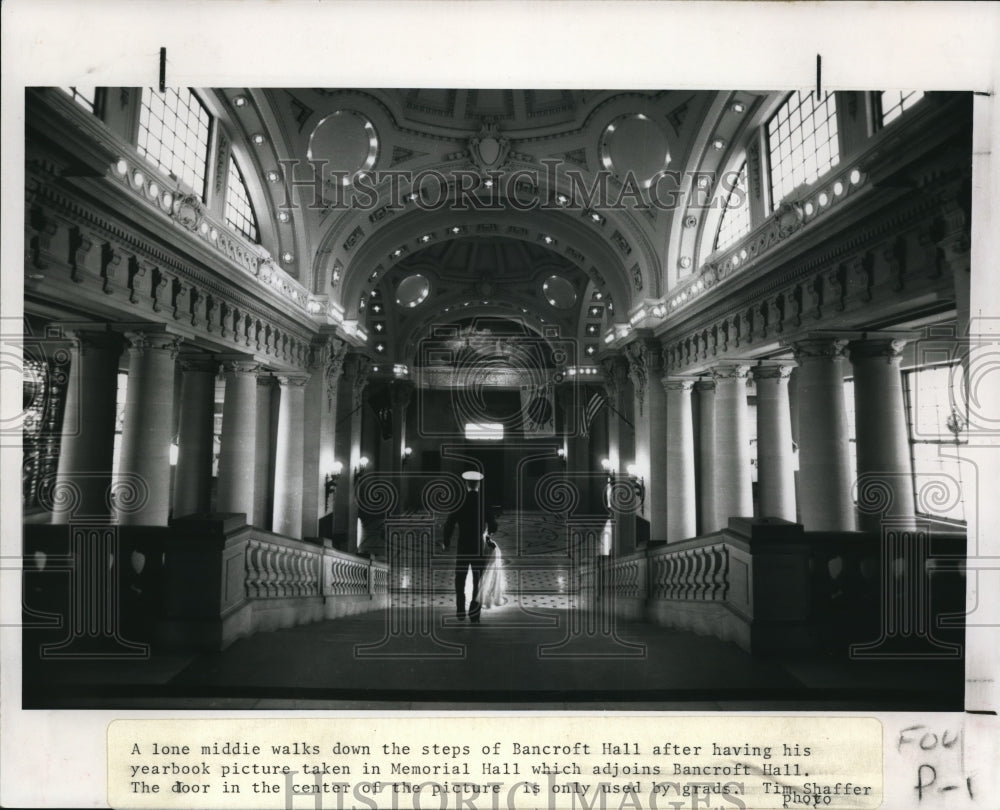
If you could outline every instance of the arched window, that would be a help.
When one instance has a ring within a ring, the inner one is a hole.
[[[149,88],[143,88],[137,146],[140,153],[158,168],[176,178],[204,197],[205,182],[211,122],[211,116],[207,109],[189,88],[168,88],[164,94]]]
[[[243,176],[235,160],[231,154],[229,164],[225,205],[225,214],[228,225],[254,243],[259,243],[259,230],[256,216],[246,186]]]
[[[751,227],[747,189],[747,166],[745,160],[739,170],[737,178],[726,198],[726,202],[722,212],[713,250],[725,249],[750,231]]]
[[[885,126],[895,120],[924,97],[924,93],[920,91],[882,91],[879,95],[881,119],[881,126]]]
[[[811,183],[838,163],[840,159],[835,95],[829,92],[819,99],[813,92],[804,94],[798,90],[791,94],[766,124],[769,158],[771,194],[771,209],[775,209],[788,194],[801,185]]]

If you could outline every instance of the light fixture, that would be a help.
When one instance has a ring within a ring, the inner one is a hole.
[[[169,445],[169,465],[172,467],[177,465],[179,454],[179,446],[176,439]]]
[[[560,460],[565,465],[567,461],[567,454],[565,448],[559,447],[557,450],[557,455]]]
[[[331,512],[336,490],[343,467],[342,463],[338,461],[334,461],[330,472],[325,475],[324,482],[325,506],[326,511]]]
[[[271,169],[266,172],[266,177],[268,181],[274,183],[278,182],[280,178],[280,174],[277,170]]]
[[[493,184],[493,180],[491,178],[487,178],[484,182],[484,186],[487,188],[492,188]]]
[[[638,467],[633,463],[626,466],[626,472],[630,480],[634,495],[640,500],[640,509],[644,511],[645,497],[645,485],[644,478],[638,474]]]
[[[407,446],[403,448],[402,455],[402,464],[405,465],[411,456],[413,451],[411,447]]]
[[[737,114],[741,114],[745,111],[746,107],[744,103],[739,101],[735,101],[731,106],[731,110]]]
[[[287,263],[291,263],[294,259],[294,255],[290,252],[287,251],[282,254],[282,258],[283,262]]]
[[[123,159],[119,159],[114,165],[114,171],[118,174],[123,177],[127,174],[128,168],[127,162]]]
[[[354,472],[355,477],[359,476],[368,466],[370,462],[368,456],[361,456],[358,460]]]
[[[252,135],[252,140],[254,144],[260,146],[265,142],[265,136],[261,133],[256,133]]]
[[[851,184],[856,185],[860,183],[861,179],[861,172],[857,169],[853,169],[850,174],[849,179]]]
[[[714,149],[719,150],[723,150],[726,144],[725,140],[719,138],[714,139],[712,144]]]
[[[839,196],[843,193],[844,189],[843,183],[840,181],[836,181],[833,187],[833,191],[835,196]]]
[[[242,107],[246,106],[247,102],[247,98],[242,95],[237,95],[233,100],[234,105],[237,107]]]
[[[278,212],[278,218],[280,222],[285,223],[289,222],[290,218],[289,212],[283,210]]]
[[[818,197],[818,202],[821,207],[825,207],[829,202],[829,197],[826,192],[821,192]]]

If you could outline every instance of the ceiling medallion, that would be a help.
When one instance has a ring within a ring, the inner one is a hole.
[[[483,119],[482,125],[479,132],[468,141],[468,152],[473,162],[481,172],[487,173],[501,169],[510,153],[510,143],[507,138],[503,137],[495,120],[491,116]]]

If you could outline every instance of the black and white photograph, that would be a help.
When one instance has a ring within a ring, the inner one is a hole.
[[[113,83],[107,70],[39,71],[12,97],[24,106],[5,131],[4,230],[24,243],[3,265],[4,588],[3,610],[5,693],[24,723],[103,718],[84,745],[106,746],[103,717],[155,716],[460,716],[586,714],[613,727],[614,713],[773,713],[925,718],[990,708],[996,621],[996,334],[990,182],[980,159],[995,142],[981,85],[947,80],[902,84],[892,71],[838,82],[834,60],[803,46],[797,74],[772,80],[734,56],[710,74],[616,69],[614,58],[548,39],[545,47],[607,68],[525,75],[514,47],[489,75],[443,57],[425,37],[408,72],[406,55],[386,47],[386,71],[283,71],[265,44],[240,69],[195,71],[172,45],[150,49],[144,71]],[[945,788],[945,771],[917,763],[918,798]],[[899,732],[898,749],[928,739]],[[215,25],[197,38],[238,36]],[[977,807],[972,777],[957,783]]]
[[[961,459],[971,418],[968,388],[972,94],[920,91],[775,91],[68,87],[31,88],[26,92],[24,470],[25,570],[24,704],[41,707],[265,707],[293,699],[330,706],[442,703],[954,709],[962,706],[967,488],[976,486],[976,466]]]

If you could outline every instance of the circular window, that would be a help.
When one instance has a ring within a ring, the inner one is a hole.
[[[307,156],[309,160],[325,161],[324,174],[338,173],[344,185],[348,185],[358,173],[370,170],[374,165],[378,154],[379,140],[374,127],[368,119],[359,113],[351,110],[339,110],[323,118],[315,128],[310,136]]]
[[[662,127],[646,115],[640,113],[621,116],[607,126],[601,138],[599,150],[602,164],[621,178],[631,173],[644,188],[648,188],[666,167],[670,160],[668,139]]]
[[[559,309],[567,309],[573,306],[577,299],[576,291],[572,283],[562,276],[552,275],[543,282],[542,289],[546,301],[552,306]]]
[[[398,285],[396,291],[396,300],[398,305],[411,308],[415,307],[424,301],[429,296],[430,286],[428,279],[421,274],[414,274],[403,279]]]

